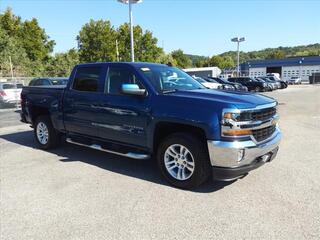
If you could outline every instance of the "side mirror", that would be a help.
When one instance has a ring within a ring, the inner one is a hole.
[[[144,96],[146,94],[146,90],[144,89],[140,89],[138,85],[136,84],[122,84],[121,89],[122,93],[127,95]]]

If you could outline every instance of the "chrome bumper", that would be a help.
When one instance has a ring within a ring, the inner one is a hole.
[[[250,164],[258,158],[265,155],[273,150],[278,147],[281,139],[281,133],[278,126],[273,134],[269,139],[265,141],[260,143],[256,143],[252,140],[246,141],[236,141],[232,142],[222,141],[216,141],[208,140],[207,142],[209,153],[210,161],[212,166],[218,167],[222,167],[233,168],[243,166]]]

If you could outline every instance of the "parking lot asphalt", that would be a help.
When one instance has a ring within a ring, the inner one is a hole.
[[[277,158],[273,161],[252,172],[242,179],[227,183],[207,183],[195,191],[184,191],[169,186],[162,180],[153,163],[123,158],[88,149],[66,144],[53,151],[37,150],[31,129],[26,125],[21,125],[18,120],[18,114],[1,112],[0,138],[1,202],[1,239],[226,239],[319,239],[320,230],[320,86],[291,86],[287,89],[266,94],[279,100],[280,124],[283,134],[283,138]],[[6,114],[17,117],[16,120],[9,120],[10,126],[3,123]]]

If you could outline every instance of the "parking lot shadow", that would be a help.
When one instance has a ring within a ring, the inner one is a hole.
[[[59,148],[48,151],[48,152],[58,155],[58,160],[64,163],[78,161],[93,165],[100,168],[117,173],[137,178],[170,187],[162,178],[158,172],[155,161],[145,160],[139,160],[131,159],[110,154],[87,148],[65,143],[63,143]],[[13,133],[5,135],[0,135],[0,137],[10,142],[36,149],[37,147],[32,131],[24,131],[22,132]],[[210,180],[198,188],[191,191],[202,193],[214,192],[223,188],[233,183],[234,182],[214,182]]]

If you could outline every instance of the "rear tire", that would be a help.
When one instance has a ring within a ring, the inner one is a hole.
[[[39,116],[36,120],[34,126],[34,132],[35,138],[38,144],[39,148],[47,150],[50,149],[54,148],[58,146],[60,142],[60,136],[59,132],[55,130],[53,126],[49,117],[47,116]]]
[[[174,133],[163,140],[158,147],[157,156],[157,162],[159,170],[165,179],[171,184],[176,187],[184,189],[192,189],[204,183],[209,177],[211,172],[211,168],[206,142],[202,140],[197,136],[185,133]]]

